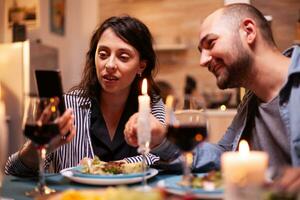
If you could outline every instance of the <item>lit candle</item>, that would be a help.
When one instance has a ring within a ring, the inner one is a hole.
[[[7,158],[7,151],[8,135],[8,131],[6,122],[5,107],[4,103],[2,100],[2,93],[1,82],[0,85],[0,145],[0,170],[4,169],[4,165]],[[1,170],[0,173],[0,187],[1,189],[2,174]]]
[[[268,157],[267,153],[259,151],[250,151],[248,144],[244,139],[239,144],[239,152],[226,152],[222,155],[221,160],[222,173],[224,181],[225,191],[225,199],[231,200],[240,199],[248,199],[259,198],[258,196],[260,195],[259,190],[264,182],[265,180],[265,173],[268,166]]]
[[[147,93],[147,80],[145,79],[143,79],[142,86],[142,95],[138,96],[139,108],[138,116],[137,127],[138,139],[139,151],[145,151],[149,150],[150,140],[151,140],[150,127],[149,120],[150,122],[150,98]]]
[[[0,117],[4,117],[2,118],[5,119],[5,106],[3,101],[2,100],[2,91],[1,82],[0,84]]]

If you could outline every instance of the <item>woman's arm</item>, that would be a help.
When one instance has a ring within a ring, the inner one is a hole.
[[[5,173],[13,175],[26,176],[34,175],[38,168],[38,157],[36,149],[33,144],[29,139],[19,151],[9,157],[5,167]],[[69,109],[59,118],[58,122],[60,130],[60,135],[53,139],[49,145],[48,152],[49,153],[55,150],[62,145],[66,144],[66,143],[70,142],[75,135],[74,118],[73,114],[71,109]],[[69,132],[70,130],[70,134],[68,136],[64,136]]]

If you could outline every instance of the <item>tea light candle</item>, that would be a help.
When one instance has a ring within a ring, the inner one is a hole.
[[[149,148],[151,138],[150,129],[150,98],[147,93],[147,79],[143,79],[142,86],[142,96],[141,94],[138,98],[139,106],[138,118],[137,125],[138,141],[138,145],[140,146],[140,149],[145,148]]]
[[[264,183],[265,177],[265,173],[268,166],[268,157],[267,153],[259,151],[250,151],[248,143],[243,139],[239,144],[239,152],[225,152],[221,157],[221,161],[222,173],[224,181],[225,189],[225,199],[241,199],[239,198],[247,199],[243,196],[238,196],[242,194],[241,188],[252,188],[246,192],[252,191],[254,194],[253,189],[258,188]],[[257,191],[254,195],[258,195]]]

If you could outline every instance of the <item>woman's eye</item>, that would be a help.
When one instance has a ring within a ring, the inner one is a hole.
[[[99,52],[99,57],[102,59],[106,58],[108,54],[106,53],[108,52],[102,51]]]
[[[120,60],[122,60],[124,62],[128,61],[130,59],[129,55],[125,54],[121,54],[120,56]]]

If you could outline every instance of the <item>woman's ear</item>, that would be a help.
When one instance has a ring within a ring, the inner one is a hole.
[[[249,18],[247,18],[243,20],[241,25],[241,29],[243,32],[245,36],[246,40],[246,41],[248,44],[252,44],[254,42],[257,35],[257,27],[255,21]]]
[[[147,65],[147,64],[146,60],[142,60],[140,63],[139,69],[138,70],[138,74],[142,74],[145,69]]]

